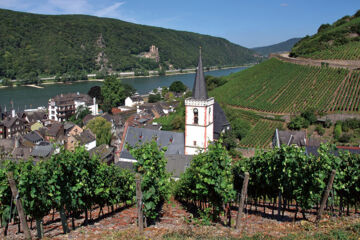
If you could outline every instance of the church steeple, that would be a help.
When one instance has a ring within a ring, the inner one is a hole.
[[[193,88],[192,97],[195,99],[201,99],[203,100],[208,99],[207,89],[206,86],[206,82],[204,76],[202,61],[201,51],[201,47],[200,46],[199,52],[199,56],[198,67],[196,73],[196,75]]]

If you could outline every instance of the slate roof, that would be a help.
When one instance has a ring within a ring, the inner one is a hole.
[[[201,48],[200,48],[198,65],[195,78],[194,84],[193,86],[192,97],[195,99],[203,100],[208,99],[207,89],[206,82],[204,76],[202,60],[201,52]]]
[[[65,122],[64,125],[64,130],[66,133],[70,131],[76,124],[71,122]]]
[[[74,101],[83,101],[87,104],[92,104],[92,99],[89,95],[85,94],[77,93],[69,93],[67,94],[61,94],[54,97],[53,99],[57,105],[70,105],[74,104]]]
[[[89,114],[87,115],[82,119],[84,120],[82,120],[84,125],[87,125],[88,122],[94,118],[96,117],[90,114]]]
[[[135,96],[130,96],[130,99],[134,102],[140,102],[145,100],[139,95],[133,95]]]
[[[43,141],[42,135],[41,137],[40,134],[34,131],[31,132],[23,136],[25,139],[33,143],[40,142],[38,141]]]
[[[219,139],[222,131],[231,125],[229,123],[223,110],[220,105],[216,102],[214,104],[214,126],[213,132],[214,134],[214,139]]]
[[[94,148],[89,151],[90,155],[91,156],[95,154],[99,156],[100,158],[100,160],[104,160],[106,158],[114,152],[114,147],[111,147],[105,144],[103,144],[99,146],[95,148]]]
[[[73,136],[81,143],[79,144],[83,145],[87,144],[96,140],[95,135],[88,129],[85,130],[81,133],[77,135]]]
[[[165,154],[184,154],[184,133],[174,132],[169,131],[151,130],[153,129],[140,128],[128,127],[125,138],[125,142],[131,146],[135,146],[136,144],[140,144],[151,141],[152,139],[156,140],[157,144],[162,147],[167,147],[167,150]],[[128,152],[124,147],[121,154]]]
[[[123,169],[127,169],[131,171],[131,172],[135,172],[134,163],[132,162],[119,161],[115,163],[115,166],[119,167]]]
[[[306,145],[306,132],[304,131],[288,131],[278,130],[280,145],[284,145],[282,144],[289,145],[289,146],[294,144],[301,147]]]
[[[60,123],[54,123],[49,127],[47,129],[46,134],[47,136],[56,137],[62,129],[63,125]]]
[[[17,117],[9,117],[3,120],[3,122],[4,126],[8,128],[11,128],[14,124],[16,121],[16,120],[23,121],[23,120]]]
[[[166,155],[166,157],[168,161],[166,166],[166,170],[171,173],[173,177],[179,178],[182,173],[190,166],[191,161],[194,156],[192,155]]]
[[[45,158],[51,156],[52,153],[54,149],[50,143],[46,143],[48,144],[43,144],[35,146],[32,151],[30,155],[31,156],[37,158]]]
[[[25,113],[29,121],[29,122],[33,122],[40,121],[47,118],[47,115],[45,111],[36,111],[32,112],[27,112]]]

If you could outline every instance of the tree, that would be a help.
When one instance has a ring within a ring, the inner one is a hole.
[[[124,104],[125,98],[132,95],[135,93],[135,89],[131,86],[127,84],[123,84],[120,79],[118,79],[114,76],[110,76],[105,78],[104,84],[101,89],[101,94],[103,97],[103,107],[102,105],[103,110],[108,112],[111,111],[111,107],[116,107]]]
[[[302,117],[308,121],[310,125],[311,124],[314,124],[317,120],[317,118],[313,109],[309,109],[305,111],[306,112],[301,113],[301,117]]]
[[[86,107],[82,105],[80,105],[77,109],[75,114],[70,117],[69,120],[69,121],[74,123],[80,126],[83,126],[83,121],[82,121],[86,115],[91,114],[91,111]]]
[[[104,144],[110,144],[112,136],[111,130],[112,126],[110,122],[101,117],[97,117],[95,118],[90,120],[86,126],[86,128],[90,129],[96,136],[96,140],[97,146]]]
[[[232,130],[236,138],[238,138],[240,140],[244,138],[247,134],[249,131],[251,127],[249,123],[238,118],[234,120],[233,120],[231,124],[232,124]]]
[[[300,130],[302,128],[307,128],[309,125],[309,121],[306,119],[300,116],[297,116],[288,123],[288,128],[294,130]]]
[[[185,92],[187,88],[186,87],[181,81],[176,81],[172,83],[169,88],[170,91],[180,93]]]
[[[101,87],[99,86],[93,86],[93,88],[92,86],[88,92],[88,95],[93,98],[96,98],[99,103],[101,103],[103,101],[103,97],[101,93]]]
[[[149,97],[148,101],[149,103],[153,103],[157,102],[161,100],[161,96],[158,92],[158,94],[150,94]]]

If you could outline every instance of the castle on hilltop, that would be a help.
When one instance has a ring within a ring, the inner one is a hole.
[[[149,49],[149,52],[144,52],[140,54],[140,57],[153,59],[157,62],[159,62],[160,58],[159,56],[159,52],[158,48],[154,45],[151,45]]]

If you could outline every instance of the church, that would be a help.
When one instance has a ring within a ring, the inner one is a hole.
[[[123,141],[120,147],[120,155],[118,160],[115,164],[125,168],[132,168],[133,164],[136,160],[128,151],[125,146],[127,144],[131,146],[153,140],[155,140],[160,147],[168,147],[165,155],[168,160],[167,169],[172,174],[174,178],[178,178],[190,164],[192,157],[202,151],[206,151],[210,143],[218,139],[222,133],[230,129],[230,125],[227,120],[224,112],[213,97],[208,97],[205,78],[203,70],[202,58],[200,49],[198,64],[191,97],[185,99],[185,132],[183,133],[168,131],[154,130],[150,129],[125,126]]]

